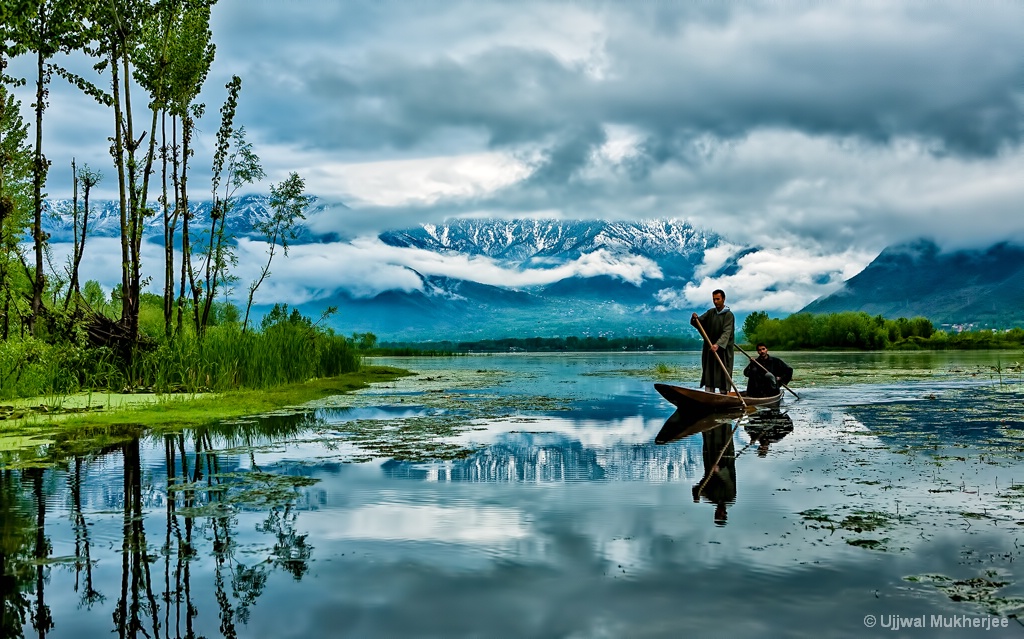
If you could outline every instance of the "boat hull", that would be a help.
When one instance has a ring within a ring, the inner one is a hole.
[[[686,414],[692,416],[708,415],[715,413],[742,410],[745,402],[747,407],[770,407],[779,405],[782,398],[782,393],[768,397],[747,397],[744,392],[742,400],[734,391],[728,394],[710,393],[702,390],[666,384],[655,383],[655,388],[662,396]]]

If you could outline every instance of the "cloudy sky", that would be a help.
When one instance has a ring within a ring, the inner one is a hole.
[[[296,171],[306,178],[309,193],[344,205],[316,222],[351,238],[456,217],[603,219],[677,218],[721,234],[737,245],[762,245],[779,263],[749,265],[747,285],[768,288],[791,281],[795,272],[852,276],[886,246],[927,234],[946,248],[975,247],[1006,239],[1024,240],[1024,37],[1024,4],[1017,2],[863,2],[545,1],[369,0],[222,0],[214,7],[213,30],[218,54],[202,96],[208,106],[196,165],[207,166],[225,83],[233,73],[244,79],[237,123],[244,124],[269,176],[258,191]],[[55,78],[45,133],[46,154],[55,162],[47,189],[54,196],[69,195],[70,156],[103,169],[112,116]],[[778,310],[796,310],[820,289],[778,304]],[[772,269],[789,272],[769,282]]]

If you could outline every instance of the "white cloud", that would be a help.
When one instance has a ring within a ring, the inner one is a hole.
[[[844,281],[862,270],[873,258],[874,254],[850,249],[842,253],[821,255],[793,247],[770,248],[747,254],[737,260],[737,268],[734,274],[713,278],[708,276],[735,254],[735,246],[713,255],[713,267],[709,268],[706,261],[698,270],[698,279],[681,289],[665,289],[658,292],[656,310],[688,309],[710,307],[712,294],[715,289],[725,290],[729,307],[738,312],[762,311],[791,312],[799,310],[818,297],[832,293],[840,287]]]
[[[600,249],[569,262],[545,268],[512,269],[488,257],[457,254],[440,254],[422,249],[390,246],[373,237],[363,237],[349,242],[293,245],[287,258],[279,253],[271,267],[272,275],[257,292],[256,303],[281,302],[299,304],[343,291],[357,298],[369,298],[387,290],[424,291],[423,280],[417,275],[445,277],[507,288],[524,288],[549,284],[571,277],[609,276],[637,285],[648,279],[660,279],[664,276],[657,264],[647,258],[630,255],[619,255]],[[239,296],[245,288],[243,284],[256,278],[261,264],[265,262],[267,244],[241,238],[238,249],[240,263],[235,273],[240,275]]]

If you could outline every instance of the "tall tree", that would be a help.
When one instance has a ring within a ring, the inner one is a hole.
[[[304,193],[305,184],[303,179],[293,171],[287,179],[278,185],[272,185],[270,204],[272,212],[271,218],[256,223],[255,228],[265,237],[268,244],[268,261],[263,267],[259,278],[250,284],[243,328],[243,333],[246,330],[253,299],[258,288],[270,274],[270,267],[278,245],[287,257],[289,246],[288,241],[296,238],[296,222],[305,218],[304,212],[313,198]]]
[[[33,215],[32,232],[35,260],[35,266],[29,328],[33,332],[43,303],[42,296],[45,286],[44,263],[44,248],[47,238],[42,229],[43,188],[50,163],[43,154],[43,117],[48,102],[49,82],[57,66],[50,61],[56,54],[80,48],[85,42],[86,32],[83,26],[83,21],[88,12],[88,3],[81,0],[36,0],[34,14],[18,35],[26,48],[35,54],[36,70],[34,113],[35,117],[35,145],[33,163]]]
[[[215,50],[209,25],[212,2],[205,0],[184,3],[171,31],[168,47],[169,66],[167,72],[167,109],[172,121],[172,135],[169,143],[164,133],[163,155],[163,177],[166,184],[166,160],[170,155],[174,205],[170,213],[167,206],[166,186],[164,190],[165,285],[164,294],[165,333],[170,334],[171,318],[175,306],[174,241],[179,221],[182,227],[182,257],[180,291],[177,297],[177,331],[181,331],[184,311],[187,274],[191,271],[191,248],[189,230],[191,215],[188,206],[188,160],[194,153],[191,143],[196,120],[202,117],[205,105],[194,103],[205,81],[214,58]],[[182,139],[179,147],[177,136],[180,122]]]
[[[175,80],[181,81],[182,75],[191,75],[190,80],[196,80],[196,74],[182,74],[179,67],[192,64],[195,45],[190,42],[197,35],[186,31],[194,24],[185,20],[186,16],[192,17],[205,11],[207,32],[210,2],[186,2],[182,0],[161,0],[147,16],[140,35],[140,44],[135,51],[134,78],[150,95],[151,131],[142,174],[141,199],[143,207],[148,200],[149,181],[155,159],[158,118],[162,120],[160,149],[162,188],[160,201],[165,242],[165,272],[164,301],[165,333],[169,337],[171,333],[171,317],[173,293],[173,240],[178,210],[176,205],[172,211],[167,192],[168,149],[166,129],[166,116],[171,109],[175,94],[181,94],[182,88],[174,86]],[[133,230],[133,262],[132,285],[136,289],[133,294],[140,295],[140,271],[137,265],[141,248],[142,226],[145,216],[154,213],[145,207],[143,216],[137,216]],[[191,87],[193,96],[201,87]],[[176,56],[183,54],[183,59],[175,63]]]
[[[235,128],[234,122],[241,79],[236,75],[226,85],[228,95],[221,109],[221,124],[217,136],[217,144],[213,162],[211,226],[208,234],[203,266],[203,281],[193,286],[193,296],[196,312],[196,328],[198,334],[203,334],[209,322],[210,314],[219,284],[229,284],[228,268],[236,259],[231,247],[231,238],[226,230],[226,222],[233,208],[237,191],[245,185],[254,183],[264,178],[265,173],[250,143],[246,140],[244,127]],[[202,296],[202,311],[198,310]]]
[[[120,219],[122,266],[121,325],[126,331],[129,342],[134,343],[138,338],[138,319],[141,282],[141,242],[144,219],[150,212],[146,206],[146,190],[155,150],[151,143],[147,147],[140,166],[139,150],[150,131],[142,131],[137,137],[132,100],[132,81],[134,65],[143,49],[145,28],[165,2],[144,0],[97,0],[85,15],[90,19],[86,31],[90,44],[83,49],[99,61],[93,67],[100,73],[110,70],[110,94],[80,77],[67,72],[61,73],[102,104],[113,108],[114,133],[110,150],[116,170]],[[159,80],[153,80],[149,86],[161,87]],[[151,96],[150,106],[161,101]]]
[[[23,266],[23,259],[20,242],[30,224],[30,217],[32,186],[32,151],[28,141],[28,126],[20,115],[20,102],[0,84],[0,312],[2,316],[0,323],[0,335],[5,340],[9,337],[11,315],[16,308],[25,306],[20,295],[14,294],[17,282],[26,282]]]

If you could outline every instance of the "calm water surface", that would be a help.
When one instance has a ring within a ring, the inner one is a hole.
[[[695,386],[699,354],[520,355],[376,361],[416,371],[417,375],[297,411],[229,423],[210,429],[117,442],[87,454],[54,454],[56,465],[26,468],[27,452],[8,454],[1,475],[3,636],[138,637],[521,636],[525,637],[798,636],[1021,636],[1024,489],[1021,353],[894,354],[780,354],[798,371],[781,411],[691,424],[652,390],[655,380]],[[998,628],[932,627],[995,622]],[[926,628],[890,628],[923,620]]]

